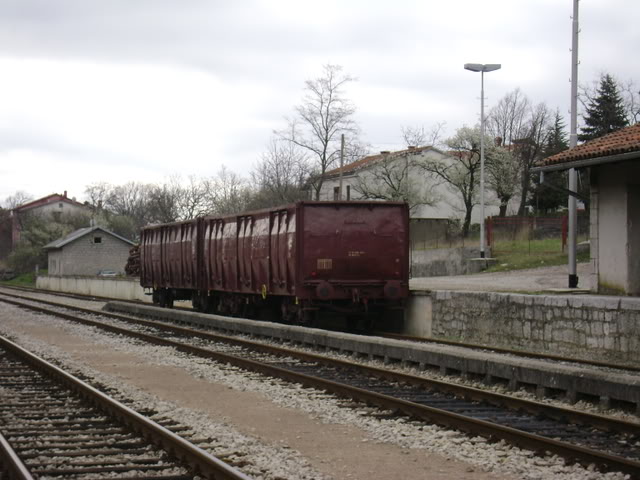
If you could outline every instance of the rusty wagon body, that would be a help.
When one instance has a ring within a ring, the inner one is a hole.
[[[407,204],[397,202],[304,202],[285,206],[223,217],[203,217],[189,221],[145,227],[142,231],[140,244],[141,284],[153,294],[154,303],[171,307],[173,300],[192,300],[196,310],[254,317],[265,307],[278,310],[286,320],[304,324],[313,312],[326,309],[351,313],[367,312],[400,305],[408,293],[409,259],[409,218]]]

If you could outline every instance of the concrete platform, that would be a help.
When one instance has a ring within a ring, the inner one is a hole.
[[[505,383],[514,390],[524,386],[534,388],[539,396],[564,394],[571,402],[581,399],[592,400],[606,406],[614,402],[622,402],[640,414],[640,376],[584,366],[502,355],[488,352],[434,344],[422,344],[308,328],[174,310],[161,309],[150,306],[118,302],[110,302],[105,306],[105,310],[122,313],[128,313],[166,319],[178,322],[211,328],[222,331],[247,334],[272,338],[322,349],[329,349],[388,362],[402,362],[423,368],[434,367],[446,374],[458,374],[493,382]]]
[[[481,273],[468,275],[421,277],[415,277],[410,280],[410,290],[437,290],[470,291],[513,292],[540,292],[555,289],[566,289],[568,285],[567,265],[557,266],[536,268],[503,272]],[[577,267],[580,289],[588,288],[590,280],[590,263],[579,263]]]

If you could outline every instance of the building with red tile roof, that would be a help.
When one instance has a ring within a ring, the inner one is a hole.
[[[24,215],[35,213],[41,215],[50,215],[54,218],[64,215],[85,214],[90,214],[90,208],[79,202],[74,198],[68,198],[66,189],[63,194],[56,193],[22,204],[11,210],[11,251],[20,242],[20,220]]]
[[[613,293],[640,296],[640,123],[587,142],[540,161],[534,171],[545,172],[574,168],[579,169],[590,169],[590,244],[592,270],[590,287],[594,291],[601,293]]]
[[[349,174],[361,169],[369,167],[384,159],[399,158],[404,158],[408,156],[412,156],[430,150],[439,151],[431,146],[424,146],[420,147],[410,146],[406,149],[392,152],[390,151],[382,151],[378,154],[369,155],[349,164],[343,166],[326,172],[325,177],[331,178],[338,175],[342,172],[343,174]]]
[[[640,159],[640,123],[595,139],[541,160],[537,166],[539,171],[565,170],[571,168],[579,168]]]
[[[342,175],[343,189],[342,200],[377,199],[390,199],[384,190],[398,186],[398,182],[408,182],[404,187],[412,191],[411,197],[415,198],[430,199],[429,203],[416,202],[411,211],[412,218],[435,219],[445,220],[463,217],[464,211],[461,199],[447,184],[427,173],[418,165],[422,162],[436,161],[445,163],[454,161],[453,156],[432,146],[411,146],[399,151],[381,151],[325,173],[319,199],[329,201],[338,199],[340,178]],[[497,215],[499,211],[498,203],[488,198],[486,211],[487,215]],[[472,218],[472,223],[478,223],[480,219],[480,208],[474,208]],[[368,197],[364,192],[368,192]]]

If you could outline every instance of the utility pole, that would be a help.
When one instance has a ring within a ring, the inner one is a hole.
[[[573,0],[572,35],[571,100],[570,125],[570,148],[574,148],[577,144],[577,111],[578,67],[578,48],[579,26],[578,18],[579,8],[578,6],[579,0]],[[577,242],[577,198],[573,195],[569,195],[568,208],[568,288],[578,288],[578,280],[576,260]],[[569,170],[569,189],[572,193],[577,191],[577,170],[573,168]]]
[[[345,139],[344,134],[341,134],[341,144],[340,161],[339,184],[339,196],[338,200],[342,202],[343,196],[343,181],[342,177],[343,177],[344,155],[344,149]]]

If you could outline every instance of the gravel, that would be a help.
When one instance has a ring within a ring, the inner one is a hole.
[[[357,426],[368,434],[366,441],[391,443],[407,449],[420,449],[463,461],[485,471],[512,474],[524,479],[543,479],[552,478],[561,480],[596,479],[624,479],[624,475],[614,472],[605,474],[576,465],[565,465],[563,459],[553,456],[537,457],[532,452],[513,447],[503,442],[491,443],[480,437],[470,438],[458,432],[406,419],[380,419],[369,416],[371,409],[366,407],[352,408],[353,402],[343,400],[326,393],[244,371],[231,366],[214,364],[207,360],[191,357],[167,347],[152,346],[129,339],[104,333],[96,329],[48,317],[49,324],[86,340],[109,346],[117,351],[134,353],[150,363],[181,368],[198,378],[224,385],[234,390],[256,392],[278,405],[303,411],[323,422]],[[256,478],[272,479],[283,478],[291,479],[328,478],[313,469],[303,457],[292,449],[265,444],[257,438],[241,434],[231,426],[209,418],[202,418],[202,413],[184,408],[159,399],[123,382],[119,379],[88,368],[75,362],[64,352],[49,345],[32,340],[23,335],[12,334],[22,345],[108,387],[133,400],[134,408],[147,409],[152,408],[165,418],[171,418],[191,428],[195,436],[216,439],[207,447],[211,453],[245,461],[242,471]],[[3,306],[3,318],[17,317],[39,321],[42,317],[8,306]],[[5,321],[0,327],[1,331],[11,334],[10,321]],[[410,372],[425,375],[423,371]]]

